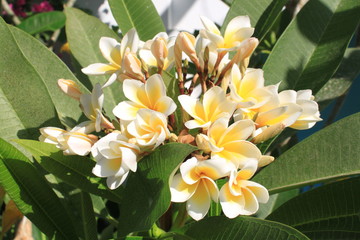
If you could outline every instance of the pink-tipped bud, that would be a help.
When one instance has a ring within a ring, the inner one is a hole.
[[[143,73],[142,72],[142,66],[141,62],[134,53],[127,51],[125,54],[124,59],[123,57],[122,68],[124,69],[124,73],[127,77],[128,78],[140,80],[144,80],[145,78]]]
[[[61,90],[67,95],[79,101],[82,94],[78,86],[74,81],[65,79],[59,79],[58,81],[58,85]]]
[[[167,47],[166,42],[163,38],[159,37],[155,39],[151,46],[151,51],[153,55],[156,59],[158,67],[162,69],[164,65],[164,62],[166,58],[168,55],[168,51]]]
[[[195,37],[189,33],[185,32],[180,32],[177,37],[175,45],[178,45],[178,48],[186,54],[192,60],[195,65],[199,65],[199,61],[196,55],[195,46]],[[176,55],[176,51],[175,53],[175,57],[179,57],[177,56]]]

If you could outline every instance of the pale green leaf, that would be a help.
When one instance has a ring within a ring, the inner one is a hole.
[[[73,55],[83,68],[91,64],[96,63],[108,63],[108,61],[103,57],[99,48],[99,41],[101,37],[110,37],[120,41],[119,37],[110,28],[95,17],[87,14],[78,9],[72,8],[65,8],[66,20],[66,33],[70,48]],[[103,89],[104,93],[104,108],[107,116],[114,118],[112,111],[113,109],[119,102],[125,98],[123,94],[121,83],[117,82]],[[97,83],[104,84],[110,77],[110,75],[106,75],[102,76],[88,76],[93,86]]]
[[[36,14],[26,19],[16,26],[30,34],[34,34],[39,33],[46,31],[54,31],[61,28],[65,26],[65,21],[66,19],[64,13],[60,11],[52,11],[48,12],[45,12]]]
[[[55,236],[55,239],[78,239],[75,233],[75,230],[69,216],[64,207],[45,179],[36,169],[32,164],[23,154],[10,144],[1,139],[0,140],[0,182],[13,201],[15,202],[20,211],[30,219],[43,232],[50,237]]]
[[[77,156],[64,156],[62,152],[55,145],[37,141],[20,139],[15,141],[30,152],[38,163],[46,170],[62,180],[68,184],[81,189],[84,191],[104,197],[116,202],[121,202],[121,189],[110,191],[106,186],[103,180],[96,177],[92,174],[92,170],[95,165],[94,161],[87,157]]]
[[[136,173],[131,173],[126,183],[124,194],[126,197],[121,204],[120,212],[119,225],[118,227],[120,236],[124,236],[131,232],[146,230],[150,229],[155,221],[158,220],[161,215],[164,214],[170,205],[170,200],[169,177],[174,170],[190,153],[196,149],[195,147],[187,144],[175,143],[169,143],[158,148],[152,153],[141,160],[138,165],[138,169]]]
[[[315,95],[326,82],[327,82],[337,69],[341,61],[348,44],[353,34],[359,23],[360,17],[360,2],[357,0],[312,0],[307,3],[293,21],[289,25],[276,44],[265,64],[263,68],[267,84],[275,84],[281,82],[280,90],[289,89],[311,89]]]
[[[0,69],[0,110],[0,131],[1,135],[4,139],[25,138],[37,138],[40,134],[38,128],[45,126],[54,126],[61,127],[60,118],[63,124],[67,125],[68,122],[76,122],[81,115],[81,111],[76,101],[63,94],[57,87],[57,81],[60,77],[74,80],[81,86],[72,73],[62,61],[42,44],[37,40],[19,29],[8,25],[0,18]],[[84,87],[82,91],[86,91]]]
[[[135,28],[137,31],[141,40],[145,41],[150,39],[154,37],[157,33],[166,31],[164,25],[153,4],[151,0],[109,0],[109,4],[111,8],[113,15],[119,26],[123,34],[127,33],[131,28]]]
[[[358,177],[342,181],[329,184],[304,193],[286,203],[280,207],[266,219],[274,221],[278,221],[291,226],[297,229],[312,239],[360,239],[360,220],[359,216],[360,208],[360,178]]]
[[[304,234],[291,227],[280,223],[248,217],[238,217],[234,219],[229,219],[224,216],[219,216],[217,217],[210,217],[200,221],[191,224],[185,227],[183,231],[185,235],[197,240],[213,240],[217,239],[236,240],[246,240],[250,239],[255,240],[262,240],[266,239],[273,240],[282,240],[308,239]]]
[[[255,176],[253,180],[263,185],[272,193],[280,192],[315,183],[328,181],[332,179],[340,178],[353,175],[360,174],[360,149],[358,146],[360,139],[360,134],[354,134],[354,129],[360,128],[360,113],[357,113],[336,122],[322,130],[317,132],[299,143],[284,153],[272,163],[263,169]]]

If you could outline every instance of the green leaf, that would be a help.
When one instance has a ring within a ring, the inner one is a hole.
[[[103,57],[99,48],[99,41],[101,37],[110,37],[120,41],[118,36],[106,25],[97,18],[89,15],[75,8],[65,8],[66,20],[66,33],[70,48],[73,55],[83,68],[91,64],[96,63],[107,63],[108,61]],[[125,99],[121,85],[117,82],[103,89],[104,95],[104,108],[108,117],[114,118],[112,111],[113,109],[120,101]],[[93,86],[97,83],[104,84],[109,79],[110,75],[106,75],[102,76],[88,76]]]
[[[359,23],[360,17],[360,2],[356,0],[314,0],[308,2],[289,25],[278,41],[268,58],[263,68],[267,84],[275,84],[281,81],[280,90],[289,89],[311,89],[315,95],[335,72],[339,65],[349,42],[353,34]]]
[[[124,194],[126,197],[121,204],[119,223],[119,236],[124,236],[133,231],[141,231],[150,229],[155,221],[159,219],[160,216],[164,214],[170,205],[170,200],[169,177],[174,170],[192,151],[196,150],[195,147],[187,144],[175,143],[169,143],[158,148],[152,153],[141,160],[138,165],[138,169],[136,173],[131,173],[126,183]]]
[[[121,202],[121,189],[110,191],[106,186],[103,180],[105,180],[93,177],[92,170],[95,164],[95,162],[89,158],[80,156],[64,156],[62,152],[55,145],[37,141],[20,139],[15,141],[31,153],[39,164],[46,170],[70,185],[78,188],[86,192],[92,193],[109,199],[116,202]]]
[[[360,174],[360,148],[357,146],[360,141],[360,134],[354,134],[354,129],[360,128],[360,113],[357,113],[341,120],[317,132],[299,143],[284,153],[272,163],[258,173],[253,180],[263,185],[272,193],[280,192],[319,182],[323,182],[352,175]]]
[[[352,83],[360,73],[360,48],[348,48],[345,53],[344,58],[341,63],[337,71],[334,75],[320,90],[316,95],[316,100],[319,104],[322,109],[327,105],[333,100],[338,97],[344,95],[350,87]]]
[[[28,18],[27,18],[18,25],[16,26],[19,28],[30,34],[34,34],[39,33],[46,31],[54,31],[63,27],[64,27],[66,19],[64,13],[60,11],[53,11],[49,12],[45,12],[36,14]]]
[[[291,226],[302,232],[312,239],[360,239],[360,221],[359,217],[360,207],[360,178],[357,177],[338,182],[332,183],[307,192],[289,201],[279,208],[268,217],[269,220],[278,221]]]
[[[60,118],[64,124],[72,120],[77,121],[82,113],[76,101],[68,97],[59,90],[57,86],[57,81],[60,77],[74,80],[81,86],[75,77],[63,62],[53,53],[37,40],[19,29],[8,25],[1,19],[0,20],[0,84],[0,131],[1,135],[4,139],[25,138],[37,138],[40,134],[38,129],[42,126],[54,126],[61,127]]]
[[[230,8],[227,14],[221,29],[224,33],[229,22],[234,18],[238,16],[246,15],[250,16],[251,26],[255,27],[255,31],[254,36],[261,40],[270,29],[274,23],[277,17],[280,13],[282,8],[288,0],[259,0],[255,1],[241,0],[233,0]]]
[[[265,204],[260,203],[259,209],[256,213],[255,215],[257,218],[264,219],[271,213],[284,203],[293,198],[299,194],[299,190],[298,189],[294,189],[292,190],[275,194],[271,195],[269,201]]]
[[[131,28],[135,28],[137,31],[141,40],[145,41],[150,39],[154,37],[157,33],[166,31],[164,25],[153,4],[151,0],[109,0],[109,4],[112,11],[113,15],[119,26],[123,34],[127,33]]]
[[[88,193],[82,192],[80,193],[81,203],[81,217],[82,221],[81,222],[83,226],[84,238],[84,239],[89,240],[97,240],[97,228],[96,221],[93,209],[92,201],[90,196]]]
[[[248,217],[238,217],[234,219],[229,219],[224,216],[220,216],[216,217],[210,217],[198,222],[193,223],[183,229],[185,235],[197,240],[203,239],[210,240],[216,239],[237,240],[245,240],[250,239],[255,240],[272,239],[276,240],[289,239],[308,239],[305,235],[289,226],[280,223]]]
[[[55,236],[56,239],[78,239],[75,233],[75,230],[64,207],[45,179],[25,156],[10,144],[1,139],[0,140],[0,180],[1,184],[22,213],[24,214],[43,232],[50,237]]]

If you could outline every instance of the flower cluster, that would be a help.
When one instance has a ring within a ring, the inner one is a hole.
[[[254,31],[247,16],[239,16],[230,21],[223,36],[215,24],[205,17],[200,18],[205,26],[197,37],[183,31],[173,38],[164,33],[159,33],[151,40],[142,43],[134,29],[130,30],[119,43],[113,38],[101,37],[99,47],[107,63],[94,63],[81,70],[87,75],[110,75],[109,80],[102,85],[96,84],[91,94],[83,94],[72,80],[59,79],[58,84],[64,93],[78,101],[83,112],[89,120],[81,123],[68,131],[52,127],[42,128],[40,140],[57,145],[66,154],[86,155],[91,152],[97,163],[92,172],[97,176],[107,178],[108,188],[114,189],[120,186],[126,179],[130,171],[135,172],[137,168],[137,162],[144,156],[166,142],[174,141],[196,145],[198,149],[180,165],[179,170],[170,179],[171,202],[186,202],[188,214],[195,220],[200,220],[207,214],[211,201],[220,202],[225,215],[231,219],[239,215],[250,215],[258,211],[259,203],[266,203],[269,198],[268,190],[261,185],[250,180],[259,168],[268,164],[274,160],[272,156],[263,155],[256,145],[276,136],[286,127],[297,129],[309,129],[320,119],[318,107],[310,90],[295,91],[291,90],[278,91],[278,85],[265,86],[263,70],[248,68],[249,58],[258,44],[258,40],[252,36]],[[122,81],[124,95],[128,100],[119,103],[113,110],[117,123],[113,125],[104,114],[102,107],[104,98],[102,90],[117,81]],[[167,91],[162,75],[175,67],[180,95],[173,99],[167,95]],[[103,131],[107,134],[99,139],[94,132]],[[217,183],[219,179],[226,180],[219,190]],[[229,59],[229,52],[233,52],[233,57]],[[176,112],[177,106],[182,109]],[[193,66],[193,73],[189,66]]]

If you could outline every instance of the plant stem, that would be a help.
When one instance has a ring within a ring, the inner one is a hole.
[[[15,14],[9,5],[6,0],[1,0],[1,4],[3,9],[8,15],[12,17],[12,20],[15,25],[18,25],[22,22],[20,20]]]

